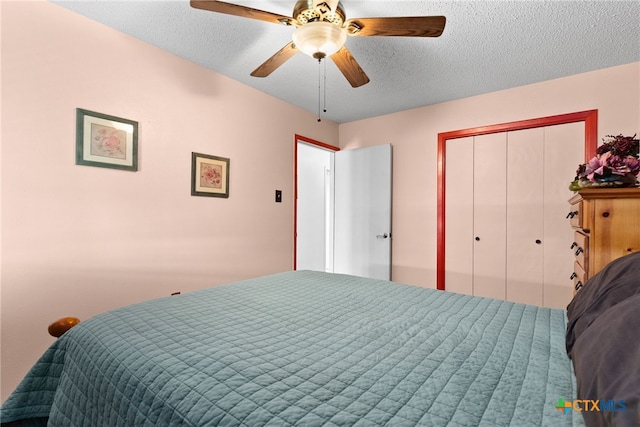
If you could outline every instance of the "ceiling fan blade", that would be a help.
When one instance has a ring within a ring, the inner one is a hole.
[[[364,85],[370,81],[368,77],[347,48],[344,46],[330,57],[345,77],[354,88]]]
[[[269,75],[285,62],[299,52],[292,41],[285,46],[268,59],[251,73],[251,76],[256,77],[266,77]]]
[[[444,29],[446,22],[446,17],[442,16],[427,16],[423,17],[394,17],[372,18],[360,18],[348,20],[345,24],[348,34],[354,36],[394,36],[417,37],[437,37],[441,35]]]
[[[224,2],[215,0],[191,0],[190,3],[191,7],[204,10],[232,15],[254,19],[279,24],[292,25],[296,22],[293,18],[244,6]]]

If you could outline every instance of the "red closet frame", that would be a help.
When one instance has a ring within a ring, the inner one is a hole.
[[[446,132],[438,134],[437,163],[437,259],[436,263],[437,281],[437,289],[445,291],[445,191],[446,187],[445,176],[446,144],[448,140],[466,137],[541,127],[578,122],[585,122],[585,162],[595,156],[597,147],[597,128],[598,110],[588,110],[579,112],[506,123],[479,127]]]

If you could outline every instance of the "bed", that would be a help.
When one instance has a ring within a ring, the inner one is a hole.
[[[182,426],[236,425],[257,426],[318,425],[335,426],[510,426],[584,426],[583,415],[560,404],[576,400],[577,391],[572,362],[567,355],[567,311],[538,307],[344,275],[296,270],[132,305],[95,316],[72,328],[53,343],[1,408],[2,422],[48,423],[55,426]],[[577,355],[582,337],[578,337],[571,349],[574,363],[580,360]]]
[[[640,252],[635,252],[613,261],[588,281],[567,307],[568,322],[566,338],[567,354],[572,358],[577,380],[577,398],[581,403],[582,413],[588,426],[621,426],[640,427]]]

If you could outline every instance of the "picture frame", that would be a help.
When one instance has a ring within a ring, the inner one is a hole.
[[[76,108],[76,164],[90,166],[133,171],[138,171],[138,122],[114,116],[78,108]]]
[[[229,198],[229,177],[230,159],[222,157],[192,152],[191,185],[191,196],[197,196],[216,197],[225,198]]]

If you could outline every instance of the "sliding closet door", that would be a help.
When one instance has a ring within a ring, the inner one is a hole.
[[[447,145],[447,156],[455,160],[455,164],[446,168],[446,183],[449,190],[446,196],[446,201],[445,246],[449,255],[445,259],[445,279],[448,291],[473,295],[473,251],[474,247],[473,232],[473,211],[472,207],[474,190],[472,179],[474,171],[474,162],[473,137],[451,139]]]
[[[567,200],[572,194],[568,189],[568,183],[572,181],[575,175],[575,168],[579,164],[584,162],[584,150],[585,128],[583,123],[570,123],[559,125],[544,127],[544,163],[545,167],[544,180],[544,234],[545,250],[544,273],[544,296],[543,307],[565,308],[573,295],[573,288],[567,274],[567,267],[573,264],[574,259],[573,252],[567,249],[567,242],[573,242],[573,229],[568,226],[566,216],[568,208]],[[576,165],[573,168],[566,165]]]
[[[529,129],[509,132],[507,136],[507,185],[506,198],[507,202],[506,219],[506,300],[516,302],[542,306],[543,302],[544,261],[544,245],[546,245],[543,226],[545,214],[544,203],[544,128]]]
[[[474,154],[473,181],[474,195],[472,204],[473,214],[473,237],[474,241],[473,272],[473,294],[478,296],[505,299],[506,295],[506,248],[505,244],[506,236],[506,133],[495,133],[475,137],[473,147]]]

